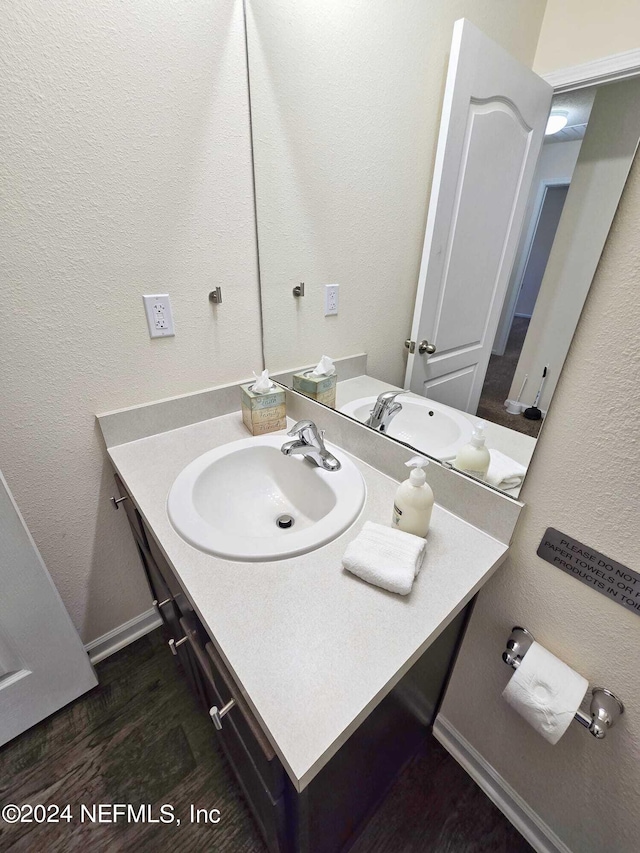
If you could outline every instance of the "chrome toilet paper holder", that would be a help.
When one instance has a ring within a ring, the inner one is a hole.
[[[613,693],[606,688],[598,687],[593,687],[589,715],[579,709],[576,713],[574,719],[587,729],[598,739],[602,739],[624,711],[623,702]],[[514,626],[502,656],[503,661],[515,669],[519,667],[526,653],[534,642],[534,637],[527,629],[519,626]]]

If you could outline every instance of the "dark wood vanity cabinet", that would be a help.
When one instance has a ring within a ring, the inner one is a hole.
[[[336,754],[301,793],[296,790],[232,676],[139,513],[118,475],[115,480],[133,533],[155,603],[171,637],[170,645],[190,686],[208,713],[212,707],[222,708],[232,700],[235,704],[222,720],[220,731],[211,724],[211,736],[218,738],[271,853],[336,853],[349,848],[404,765],[420,748],[428,736],[466,622],[466,609],[459,614],[392,690],[369,715]]]
[[[211,736],[218,739],[232,768],[270,851],[285,853],[293,849],[289,844],[285,816],[285,781],[289,784],[282,765],[177,580],[153,536],[146,526],[120,478],[115,475],[119,496],[126,498],[120,505],[125,508],[155,605],[171,637],[171,647],[192,690],[198,696],[206,713],[213,707],[222,708],[232,699],[236,702],[232,710],[223,719],[222,729],[218,730],[211,723]]]

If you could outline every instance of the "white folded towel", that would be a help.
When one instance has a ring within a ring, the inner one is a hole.
[[[485,480],[489,485],[503,489],[511,489],[520,486],[527,470],[526,467],[496,449],[490,449],[490,462],[488,471]]]
[[[366,522],[361,532],[349,545],[343,557],[342,564],[345,569],[366,581],[389,591],[406,596],[411,590],[414,580],[421,568],[426,546],[425,539],[396,529],[371,522]]]

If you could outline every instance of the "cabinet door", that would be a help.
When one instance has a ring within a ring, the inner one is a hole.
[[[150,531],[143,524],[145,531],[146,537],[149,543],[149,549],[155,565],[161,575],[173,598],[174,604],[180,614],[184,616],[189,616],[193,613],[193,609],[188,599],[184,593],[172,570]]]
[[[284,798],[282,792],[284,779],[277,775],[283,773],[280,763],[238,691],[232,695],[226,688],[226,684],[208,652],[210,643],[204,648],[202,644],[202,629],[196,618],[182,617],[181,622],[182,629],[189,640],[189,649],[197,666],[200,683],[197,692],[204,699],[207,709],[215,706],[220,710],[232,697],[237,703],[222,719],[222,730],[216,730],[212,722],[211,731],[218,739],[232,768],[269,848],[274,853],[283,853],[289,849],[287,841]],[[259,764],[255,760],[257,755]]]
[[[123,482],[117,473],[114,476],[118,493],[120,497],[126,499],[116,506],[124,509],[135,539],[138,545],[148,550],[148,544],[141,516],[136,507]]]
[[[231,712],[233,722],[241,737],[253,761],[273,796],[277,796],[283,791],[285,784],[285,774],[281,763],[228,669],[212,643],[208,642],[205,650],[211,662],[220,694],[225,703],[232,699],[237,703]]]
[[[151,592],[152,598],[165,624],[170,628],[172,635],[177,637],[177,633],[179,629],[178,616],[174,602],[174,597],[164,577],[160,571],[149,549],[149,540],[144,523],[134,503],[132,498],[118,474],[113,474],[119,495],[126,499],[118,506],[124,508],[130,527],[137,545],[139,554]]]
[[[179,615],[174,603],[173,597],[148,549],[144,548],[138,543],[139,554],[156,608],[174,638],[178,639],[180,635],[179,624]]]

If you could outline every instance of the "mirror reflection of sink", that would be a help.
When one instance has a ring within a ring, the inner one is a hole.
[[[183,469],[174,482],[168,497],[167,509],[172,525],[183,539],[198,549],[227,559],[247,561],[264,561],[287,558],[313,550],[336,538],[356,520],[364,504],[366,489],[361,473],[352,461],[334,445],[325,445],[342,463],[339,471],[325,471],[302,457],[284,456],[280,450],[287,437],[271,435],[245,439],[227,444],[203,454]]]
[[[401,394],[395,399],[402,404],[402,409],[392,420],[386,432],[389,436],[421,449],[428,454],[442,460],[453,460],[459,449],[470,440],[473,428],[471,422],[458,411],[435,401],[407,394]],[[376,401],[376,396],[357,399],[340,407],[340,411],[364,423],[367,419]]]

